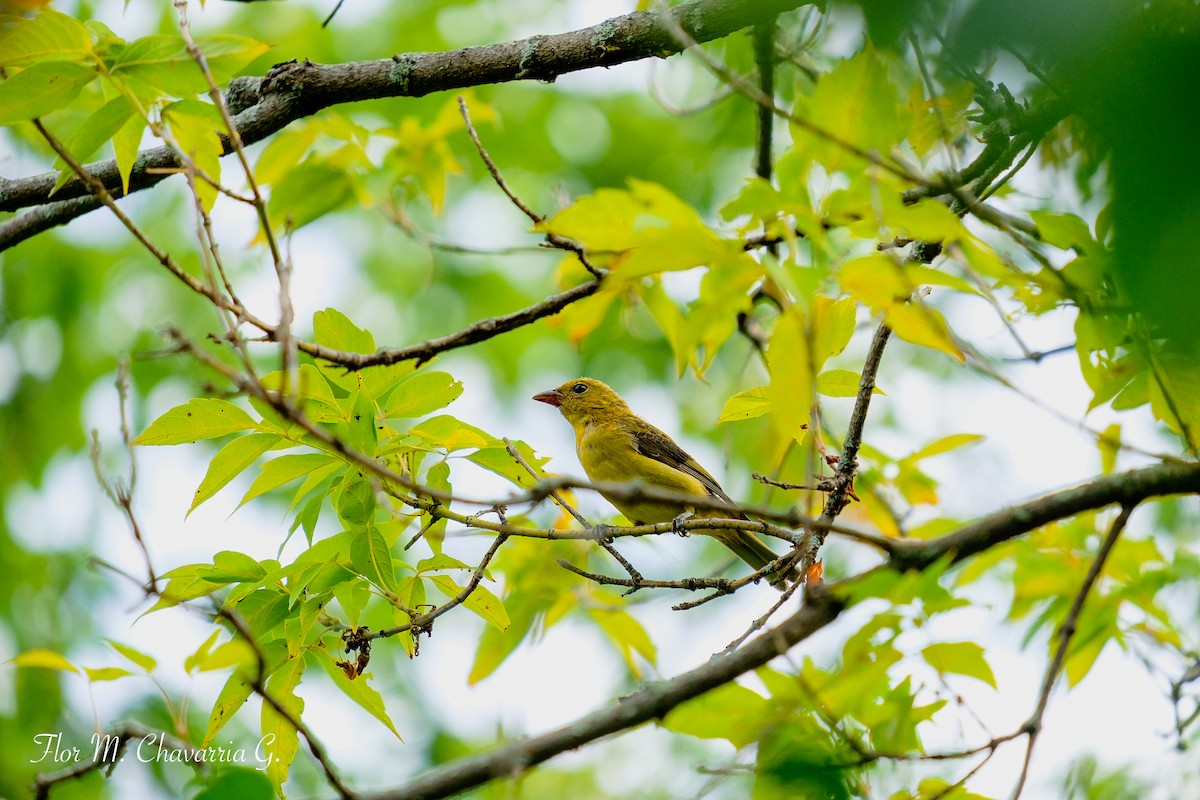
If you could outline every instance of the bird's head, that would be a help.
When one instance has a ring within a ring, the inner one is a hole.
[[[587,378],[579,378],[563,384],[555,389],[534,395],[533,399],[557,407],[565,418],[573,424],[597,418],[604,418],[628,412],[628,406],[610,387],[598,380]]]

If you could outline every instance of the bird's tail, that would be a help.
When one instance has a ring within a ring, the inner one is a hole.
[[[758,537],[750,532],[742,530],[715,530],[710,533],[732,551],[741,559],[755,569],[760,569],[776,559],[778,555]],[[799,579],[799,572],[793,567],[785,575],[778,572],[768,573],[767,577],[772,586],[782,590],[788,582],[793,582]]]

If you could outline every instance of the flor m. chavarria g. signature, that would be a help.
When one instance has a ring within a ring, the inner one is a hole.
[[[137,737],[95,733],[89,738],[87,748],[69,745],[65,740],[62,732],[36,734],[33,738],[35,746],[35,755],[29,763],[71,765],[86,759],[94,763],[114,763],[125,758],[125,750],[131,747],[137,760],[144,763],[247,763],[252,757],[260,769],[264,769],[275,759],[268,750],[275,740],[274,733],[261,738],[253,749],[253,754],[245,747],[213,745],[203,748],[188,747],[176,742],[170,742],[165,734],[153,732]]]

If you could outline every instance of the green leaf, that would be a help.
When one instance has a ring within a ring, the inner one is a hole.
[[[831,397],[856,397],[862,380],[861,374],[850,370],[837,369],[826,371],[817,376],[817,391],[821,394]],[[876,386],[872,390],[873,394],[886,394]]]
[[[205,578],[215,582],[233,583],[254,582],[263,578],[266,574],[266,570],[263,565],[247,554],[236,551],[225,550],[217,552],[213,558],[213,569]]]
[[[378,586],[394,593],[397,588],[395,573],[391,551],[381,533],[375,527],[369,527],[355,533],[352,541],[350,554],[354,569]]]
[[[194,442],[198,440],[222,437],[234,433],[255,428],[258,424],[241,408],[225,400],[206,398],[197,398],[164,413],[141,434],[133,440],[133,444],[148,446],[170,445]]]
[[[50,61],[81,61],[93,55],[91,34],[81,23],[72,17],[49,8],[43,8],[35,17],[6,23],[5,29],[0,29],[0,66],[9,71],[14,67],[23,67]]]
[[[367,683],[368,674],[362,674],[353,680],[349,679],[327,650],[317,649],[315,653],[319,662],[333,681],[343,693],[384,725],[398,740],[403,741],[386,710],[381,694]]]
[[[319,369],[311,364],[302,364],[289,378],[287,385],[288,392],[306,401],[304,410],[310,420],[318,422],[331,422],[345,419],[345,414],[337,402],[329,383]],[[281,370],[262,376],[261,381],[263,388],[271,392],[282,392],[284,374]]]
[[[0,84],[0,125],[8,125],[38,118],[67,106],[87,84],[99,76],[93,67],[64,61],[39,63],[20,71]]]
[[[439,371],[416,372],[403,380],[395,388],[389,397],[384,415],[385,418],[411,418],[423,416],[448,405],[463,393],[463,385],[448,373]]]
[[[125,97],[117,96],[91,114],[78,128],[65,146],[77,162],[86,163],[94,155],[101,145],[113,138],[134,115],[134,108]],[[76,175],[61,157],[56,159],[53,167],[61,172],[54,188],[55,192]]]
[[[431,572],[445,570],[461,570],[472,571],[473,567],[460,560],[444,554],[437,554],[429,558],[423,559],[417,563],[417,573]]]
[[[1030,212],[1030,216],[1037,228],[1039,239],[1062,250],[1077,249],[1082,252],[1098,250],[1099,246],[1093,237],[1086,222],[1075,214],[1035,210]]]
[[[314,337],[317,343],[336,350],[355,353],[374,353],[376,348],[373,336],[367,331],[356,326],[346,315],[334,308],[326,308],[325,310],[316,312],[313,319]]]
[[[957,674],[975,678],[996,689],[997,685],[993,671],[985,659],[983,647],[973,642],[933,643],[922,650],[922,655],[928,664],[940,674]]]
[[[467,460],[507,479],[517,485],[526,488],[532,486],[538,478],[533,477],[524,467],[518,464],[503,444],[499,443],[493,446],[482,448],[467,456]],[[525,462],[530,466],[543,478],[542,469],[551,458],[537,456],[532,447],[523,441],[515,440],[511,442]]]
[[[812,160],[822,163],[831,171],[852,167],[858,169],[866,167],[868,163],[849,152],[841,143],[850,144],[862,150],[886,153],[907,135],[908,123],[903,114],[899,92],[888,76],[886,67],[872,48],[868,47],[820,77],[811,95],[798,98],[794,115],[813,124],[835,140],[814,133],[794,123],[791,127],[796,147],[803,150]]]
[[[473,611],[494,627],[502,631],[507,629],[511,623],[503,604],[497,596],[481,584],[476,586],[462,604]],[[444,575],[435,575],[428,578],[434,585],[449,598],[453,598],[459,595],[465,588]]]
[[[269,779],[260,770],[241,767],[232,767],[225,770],[206,788],[191,800],[273,800],[275,794]]]
[[[256,478],[239,503],[239,507],[251,500],[273,489],[280,487],[336,460],[334,456],[324,453],[285,454],[263,464],[260,475]]]
[[[769,700],[738,683],[727,683],[679,706],[670,711],[662,721],[662,726],[674,732],[706,739],[725,739],[731,742],[735,748],[741,748],[759,740],[772,716]]]
[[[173,606],[179,603],[205,596],[220,588],[224,584],[208,580],[207,576],[212,573],[212,566],[205,564],[194,564],[174,569],[159,577],[169,581],[160,594],[159,599],[146,613]]]
[[[134,114],[126,122],[111,138],[117,165],[121,178],[123,192],[127,194],[129,190],[129,181],[132,170],[138,156],[143,133],[147,126],[147,121],[138,114]]]
[[[229,677],[218,696],[211,711],[203,740],[200,746],[207,747],[219,732],[250,697],[253,692],[253,686],[247,677],[240,671],[236,671]]]
[[[342,167],[310,159],[291,170],[272,187],[268,207],[271,219],[286,223],[288,229],[295,230],[351,203],[357,197],[353,176]]]
[[[283,439],[276,434],[270,433],[256,433],[236,438],[227,443],[213,458],[201,483],[194,494],[193,501],[185,517],[225,486],[235,477],[249,467],[260,456]]]
[[[757,387],[736,394],[728,400],[715,424],[751,419],[762,415],[770,411],[771,405],[767,392],[767,387]]]
[[[363,528],[371,520],[378,505],[374,485],[357,470],[349,470],[333,500],[338,515],[348,528],[355,529]]]
[[[112,61],[110,71],[116,77],[141,80],[175,97],[191,97],[208,91],[209,87],[203,74],[179,35],[151,35],[133,41],[123,48]],[[214,79],[219,87],[252,60],[268,50],[269,46],[248,38],[229,35],[197,37],[196,43],[203,54]]]
[[[282,786],[286,780],[291,764],[299,751],[299,739],[297,729],[270,704],[263,702],[260,720],[263,748],[266,755],[265,773],[279,795],[283,796]],[[268,691],[292,717],[299,719],[304,707],[304,701],[295,694],[295,689],[300,683],[304,669],[304,658],[297,657],[290,659],[272,675],[267,684]]]
[[[200,200],[205,211],[211,211],[219,191],[208,181],[219,182],[221,171],[220,158],[224,151],[224,145],[218,132],[224,129],[224,122],[216,108],[212,105],[194,100],[182,100],[162,108],[162,116],[185,159],[209,180],[198,177],[194,183],[196,195]]]
[[[447,415],[440,415],[424,421],[409,430],[410,434],[418,436],[428,442],[449,452],[463,449],[487,447],[493,439],[478,428]]]

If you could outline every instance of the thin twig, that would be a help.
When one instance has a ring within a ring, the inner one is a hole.
[[[252,690],[297,732],[304,740],[309,751],[321,767],[327,781],[343,800],[355,800],[359,795],[348,787],[333,768],[332,762],[322,745],[304,722],[266,688],[266,657],[245,620],[233,610],[214,600],[215,615],[227,621],[252,650],[256,659],[256,672],[250,679]]]
[[[1023,763],[1010,800],[1019,800],[1028,776],[1033,750],[1042,728],[1044,715],[1054,686],[1062,669],[1083,608],[1090,592],[1100,575],[1108,557],[1127,524],[1136,506],[1131,503],[1122,506],[1120,513],[1113,522],[1087,572],[1080,588],[1076,593],[1071,606],[1058,631],[1059,642],[1052,659],[1044,674],[1035,710],[1022,728],[1028,735]]]
[[[829,523],[833,522],[850,501],[850,492],[857,469],[857,454],[862,442],[862,435],[875,385],[876,375],[891,332],[885,321],[880,321],[868,349],[861,373],[860,385],[834,476],[834,490],[828,494],[820,520]],[[825,540],[825,529],[813,529],[801,565],[801,572],[805,574],[815,564],[818,553]]]
[[[484,146],[471,120],[465,99],[459,95],[457,102],[469,135],[476,149],[493,179],[509,200],[537,226],[545,221],[545,217],[533,211],[511,188],[505,180]],[[546,241],[553,247],[574,253],[584,268],[598,280],[603,276],[603,272],[590,261],[586,249],[579,243],[551,232],[547,232]]]
[[[411,618],[409,623],[365,634],[363,638],[367,640],[390,637],[411,630],[416,634],[430,632],[433,622],[442,615],[465,602],[480,584],[491,561],[499,549],[510,536],[502,532],[495,539],[473,572],[469,581],[456,596],[445,603],[424,614]]]

